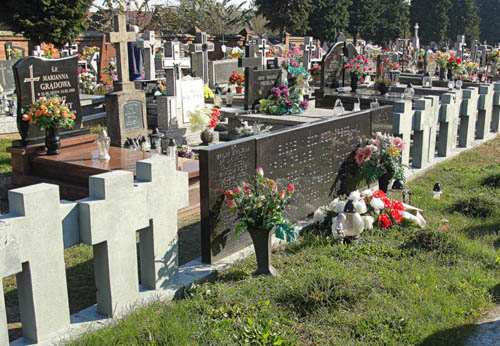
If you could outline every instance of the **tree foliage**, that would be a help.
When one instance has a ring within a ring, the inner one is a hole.
[[[337,34],[347,30],[349,23],[349,13],[348,9],[352,2],[351,0],[315,0],[309,14],[309,22],[310,28],[308,34],[323,41],[329,42],[333,42]]]
[[[306,34],[309,29],[309,16],[312,5],[312,0],[255,0],[254,3],[257,9],[257,13],[262,15],[269,21],[268,26],[271,30],[279,30],[282,37],[285,31],[286,32],[296,35],[301,35]]]
[[[348,10],[350,15],[349,20],[349,33],[352,35],[355,42],[360,37],[366,40],[374,40],[376,37],[377,29],[380,20],[379,15],[381,9],[379,0],[357,0],[352,2]]]
[[[376,43],[382,43],[391,40],[395,40],[398,38],[404,38],[405,36],[409,36],[409,4],[404,0],[381,0],[379,10],[379,21],[376,27]]]
[[[473,40],[478,40],[480,31],[480,19],[478,15],[478,9],[473,0],[454,0],[452,3],[452,7],[448,14],[450,21],[448,28],[448,38],[454,41],[458,35],[464,35],[469,43]]]
[[[433,41],[438,43],[442,43],[446,41],[448,28],[450,20],[448,14],[452,8],[452,4],[451,0],[419,0],[415,1],[412,1],[411,8],[411,20],[412,24],[418,23],[420,27],[419,36],[423,44],[429,44]]]
[[[16,33],[21,33],[26,37],[30,39],[36,44],[43,42],[52,43],[57,46],[62,46],[74,40],[76,36],[87,28],[88,24],[88,12],[93,0],[2,0],[0,3],[0,20],[4,23]]]
[[[500,17],[500,0],[476,0],[476,3],[479,9],[479,15],[481,19],[480,28],[480,38],[482,41],[486,41],[491,44],[500,43],[500,31],[498,22]]]

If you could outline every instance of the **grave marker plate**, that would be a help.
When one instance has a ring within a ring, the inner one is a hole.
[[[277,84],[281,79],[281,69],[265,70],[254,70],[250,69],[249,71],[248,86],[245,90],[245,102],[250,108],[254,108],[258,101],[258,100],[263,99],[269,97],[270,89],[277,85]]]
[[[237,71],[239,73],[244,73],[244,69],[238,67],[238,59],[228,59],[220,61],[209,61],[209,87],[213,89],[216,84],[221,85],[225,85],[229,84],[229,79],[233,71]]]
[[[40,142],[44,140],[45,136],[45,132],[41,131],[33,125],[30,126],[27,121],[22,121],[22,109],[37,101],[39,97],[49,94],[57,94],[64,100],[70,111],[74,113],[76,117],[73,129],[60,129],[60,134],[64,137],[71,136],[71,134],[81,134],[82,110],[79,97],[78,76],[78,64],[77,55],[58,59],[48,59],[31,56],[18,60],[14,67],[14,74],[18,103],[18,113],[17,117],[18,129],[25,144]]]
[[[129,131],[136,130],[144,128],[143,118],[142,109],[143,111],[142,103],[138,101],[130,101],[123,104],[124,124],[124,130]]]
[[[181,81],[181,92],[182,98],[183,118],[182,120],[185,124],[190,122],[188,113],[197,109],[203,108],[205,106],[204,99],[204,84],[202,79],[185,79]]]

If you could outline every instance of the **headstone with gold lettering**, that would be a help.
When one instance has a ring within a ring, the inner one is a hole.
[[[115,15],[114,20],[114,32],[108,33],[108,41],[114,44],[117,54],[118,81],[114,83],[115,92],[106,95],[106,102],[107,124],[108,132],[111,139],[111,145],[122,147],[128,138],[134,138],[138,136],[147,136],[146,104],[145,93],[141,90],[136,90],[133,82],[130,82],[129,77],[127,42],[131,42],[136,40],[136,33],[126,31],[126,17],[123,15]]]
[[[79,95],[78,78],[78,68],[77,55],[59,59],[48,59],[36,57],[26,57],[20,60],[13,66],[18,102],[18,107],[17,122],[22,141],[14,144],[25,146],[31,144],[42,143],[45,137],[45,133],[22,119],[23,110],[43,96],[56,94],[61,97],[72,112],[76,115],[75,126],[70,130],[61,129],[60,134],[61,138],[65,138],[83,134],[87,131],[81,129],[82,111]]]

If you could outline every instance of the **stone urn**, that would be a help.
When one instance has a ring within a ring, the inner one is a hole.
[[[257,263],[257,269],[253,275],[256,276],[261,275],[274,276],[278,275],[278,271],[271,265],[271,260],[272,240],[273,230],[268,230],[252,228],[248,228],[248,232],[249,232],[253,242]]]
[[[214,129],[212,128],[208,128],[202,131],[200,136],[202,141],[204,145],[207,145],[213,142],[214,138]]]
[[[60,150],[61,145],[58,128],[56,127],[50,127],[46,129],[46,131],[45,144],[47,148],[47,155],[58,155],[60,154]]]

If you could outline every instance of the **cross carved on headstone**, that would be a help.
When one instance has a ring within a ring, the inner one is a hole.
[[[189,50],[192,55],[192,60],[193,72],[199,77],[203,77],[204,84],[208,84],[209,80],[208,67],[208,53],[214,51],[214,45],[212,42],[208,42],[207,38],[207,34],[204,32],[197,32],[196,34],[195,43],[189,45]]]
[[[121,312],[137,299],[139,294],[137,262],[136,231],[150,226],[146,200],[146,190],[134,186],[133,173],[125,171],[114,171],[93,176],[89,180],[89,198],[79,203],[81,241],[94,247],[94,267],[97,292],[97,304],[98,312],[112,317]]]
[[[126,16],[122,14],[118,15],[115,15],[113,20],[115,32],[111,32],[107,34],[108,41],[115,44],[116,54],[117,52],[118,81],[115,87],[116,91],[121,91],[128,88],[133,88],[133,84],[129,80],[129,75],[128,54],[127,43],[130,42],[136,41],[136,34],[133,32],[127,32],[126,23]]]
[[[313,41],[313,37],[307,35],[304,39],[304,43],[300,47],[303,51],[303,67],[308,71],[310,68],[312,58],[314,49],[315,47]]]
[[[138,41],[140,47],[144,49],[145,80],[156,80],[155,65],[155,61],[154,63],[155,55],[155,49],[161,47],[161,40],[157,40],[155,37],[155,31],[145,31],[143,34],[143,41]]]
[[[36,101],[35,91],[34,86],[34,82],[38,82],[40,79],[40,77],[34,77],[33,72],[33,65],[30,65],[29,67],[30,77],[24,79],[24,83],[31,83],[31,95],[32,103],[35,103]]]

